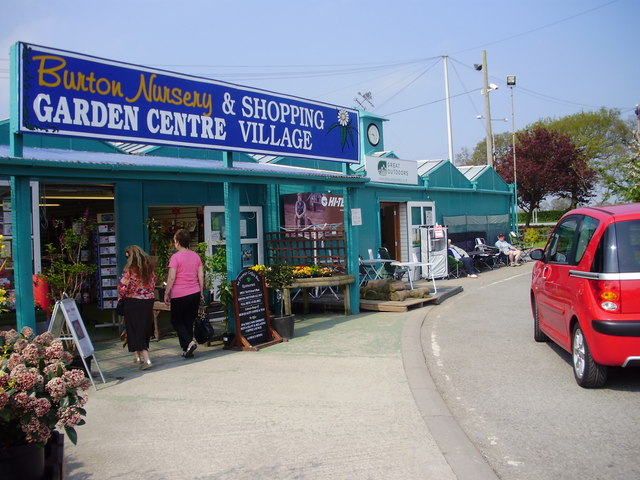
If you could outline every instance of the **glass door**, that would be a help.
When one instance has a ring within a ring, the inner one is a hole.
[[[415,253],[420,260],[421,243],[420,226],[433,226],[435,223],[435,206],[434,202],[407,202],[407,214],[408,238],[410,243],[409,248],[410,256]]]
[[[240,207],[240,227],[242,258],[242,264],[243,268],[250,267],[254,265],[263,263],[263,244],[262,207],[248,206]],[[211,254],[215,248],[224,248],[226,243],[226,235],[224,206],[205,206],[204,211],[205,235],[205,239],[208,245],[208,253]]]

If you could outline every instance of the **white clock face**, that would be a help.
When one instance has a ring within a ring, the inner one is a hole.
[[[372,146],[377,146],[380,140],[380,134],[378,128],[375,124],[370,124],[367,129],[367,136],[369,141]]]

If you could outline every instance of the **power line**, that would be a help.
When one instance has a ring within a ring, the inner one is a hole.
[[[620,0],[612,0],[608,2],[583,11],[558,20],[532,29],[506,37],[469,48],[452,53],[454,54],[463,53],[474,50],[482,49],[495,44],[504,42],[544,29],[548,28],[594,11],[603,8],[619,1]]]

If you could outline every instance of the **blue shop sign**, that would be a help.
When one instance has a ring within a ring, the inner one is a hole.
[[[103,59],[19,42],[20,67],[19,72],[19,112],[11,112],[18,115],[20,132],[34,133],[225,150],[356,163],[360,159],[359,118],[357,110],[228,83]]]

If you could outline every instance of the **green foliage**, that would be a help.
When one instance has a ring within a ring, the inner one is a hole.
[[[52,243],[45,245],[46,256],[49,262],[48,266],[43,269],[43,274],[47,279],[51,289],[51,293],[54,298],[59,299],[63,297],[63,293],[73,298],[79,293],[85,280],[90,275],[94,273],[97,267],[92,263],[86,263],[82,261],[82,251],[87,249],[92,233],[95,229],[95,224],[88,219],[88,214],[73,221],[71,227],[66,227],[64,220],[55,220],[54,227],[58,240],[56,244]]]
[[[587,166],[584,158],[568,136],[538,125],[530,131],[518,132],[516,149],[517,159],[518,205],[526,214],[525,226],[529,225],[533,211],[540,208],[541,202],[549,195],[568,195],[577,202],[583,201],[591,195],[594,173]],[[512,155],[508,154],[495,160],[496,171],[510,184],[513,180],[514,176]]]
[[[156,256],[157,260],[155,267],[155,273],[157,281],[160,284],[166,280],[168,272],[168,264],[170,259],[171,249],[171,236],[166,234],[163,230],[162,224],[159,220],[152,218],[147,218],[145,223],[149,233],[150,247],[151,255]]]
[[[233,296],[233,291],[232,284],[228,282],[225,275],[223,278],[221,278],[216,291],[216,294],[219,299],[225,314],[225,330],[228,331],[228,324],[229,318],[232,314]]]
[[[599,182],[606,188],[605,197],[616,193],[616,186],[625,182],[627,173],[621,167],[629,153],[633,135],[631,126],[621,118],[619,110],[602,108],[596,111],[581,112],[558,119],[543,119],[537,123],[568,136],[584,156],[590,167],[597,171]]]
[[[640,137],[636,135],[631,145],[630,153],[621,159],[616,170],[618,174],[617,178],[609,177],[609,185],[612,193],[618,196],[622,201],[629,202],[640,202]]]
[[[541,210],[537,212],[537,218],[539,223],[554,223],[558,221],[567,210]],[[518,223],[524,223],[526,219],[526,213],[520,212],[518,214]]]
[[[206,288],[213,288],[214,283],[217,279],[221,281],[226,280],[227,269],[226,260],[226,250],[224,245],[218,245],[213,247],[213,251],[211,255],[207,255],[208,244],[205,242],[199,242],[196,247],[196,252],[200,255],[203,265],[205,276],[205,284]]]
[[[266,278],[265,279],[267,287],[271,288],[275,293],[280,305],[280,316],[284,316],[284,303],[282,300],[282,293],[285,287],[286,287],[292,283],[294,279],[294,267],[285,263],[275,263],[268,266],[262,265],[257,265],[250,268]]]
[[[525,245],[530,245],[534,244],[539,241],[540,235],[538,231],[538,230],[531,228],[527,228],[524,233],[523,239],[525,243]]]

